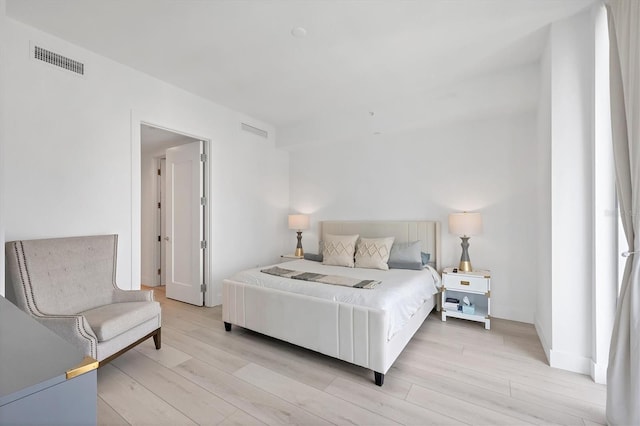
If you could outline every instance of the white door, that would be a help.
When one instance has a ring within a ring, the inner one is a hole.
[[[160,269],[160,285],[165,286],[166,284],[166,240],[163,238],[166,237],[166,199],[165,183],[166,177],[166,158],[160,158],[158,167],[160,171],[158,182],[159,195],[158,198],[159,202],[158,206],[159,214],[159,220],[160,228],[158,234],[162,237],[159,238],[160,250],[159,249],[160,255],[159,263]]]
[[[167,149],[166,154],[166,229],[165,243],[166,247],[166,296],[170,298],[200,306],[203,306],[203,267],[204,215],[201,199],[204,193],[203,189],[204,163],[200,160],[203,152],[203,142],[199,141]]]

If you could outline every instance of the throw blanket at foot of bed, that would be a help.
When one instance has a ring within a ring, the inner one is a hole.
[[[371,289],[381,283],[380,281],[372,280],[363,280],[359,279],[334,275],[327,275],[316,273],[299,271],[282,268],[277,266],[267,269],[261,270],[262,273],[288,278],[307,281],[358,288],[367,289]]]

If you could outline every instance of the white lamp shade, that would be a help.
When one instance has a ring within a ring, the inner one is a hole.
[[[449,233],[460,236],[464,236],[468,237],[482,233],[482,218],[480,213],[464,212],[460,213],[450,213],[448,219]]]
[[[288,225],[289,229],[298,230],[304,230],[309,228],[309,216],[302,214],[297,214],[293,215],[288,215]]]

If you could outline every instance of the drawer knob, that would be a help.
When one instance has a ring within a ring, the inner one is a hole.
[[[463,285],[467,286],[471,284],[470,283],[469,281],[460,281],[460,284]]]

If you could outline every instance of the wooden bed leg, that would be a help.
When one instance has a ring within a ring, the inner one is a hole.
[[[382,386],[384,382],[384,375],[383,373],[375,372],[374,370],[375,384],[378,386]]]
[[[224,321],[224,326],[226,331],[228,332],[231,331],[231,325],[232,327],[231,323],[225,322]]]
[[[162,349],[161,348],[161,330],[159,327],[157,331],[153,336],[153,338],[156,350]]]

